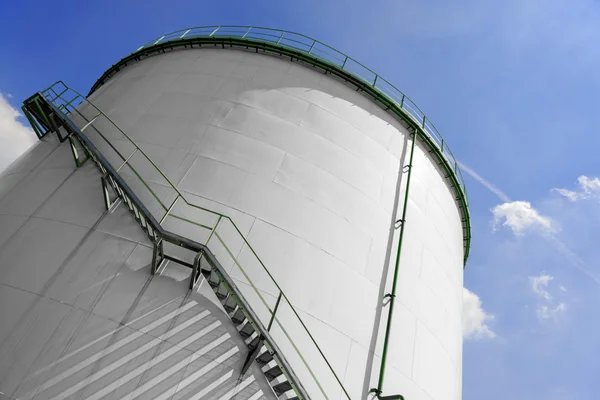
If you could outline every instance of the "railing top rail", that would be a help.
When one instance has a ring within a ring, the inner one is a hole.
[[[445,163],[448,174],[454,179],[463,214],[464,240],[464,259],[465,265],[469,253],[471,232],[466,185],[458,162],[440,133],[432,122],[413,100],[391,83],[363,64],[342,52],[324,43],[305,35],[295,32],[277,29],[252,26],[231,25],[191,27],[165,34],[143,45],[109,69],[92,87],[90,94],[103,84],[105,78],[133,57],[160,46],[167,46],[203,38],[207,39],[214,38],[215,40],[229,38],[250,43],[264,43],[269,46],[274,46],[291,51],[302,53],[306,57],[318,60],[367,84],[370,90],[374,90],[378,96],[387,99],[386,103],[399,110],[406,115],[419,133],[427,138],[436,149],[438,157]]]

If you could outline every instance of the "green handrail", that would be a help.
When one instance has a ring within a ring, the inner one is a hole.
[[[161,206],[165,213],[161,219],[161,225],[169,216],[211,231],[205,246],[214,235],[222,245],[268,311],[270,316],[269,326],[274,320],[297,354],[321,393],[328,398],[322,385],[311,367],[287,330],[277,316],[276,312],[282,298],[289,305],[290,309],[308,336],[347,398],[352,399],[315,339],[285,293],[281,288],[234,221],[228,216],[189,202],[186,197],[156,164],[151,159],[137,143],[109,117],[94,104],[78,92],[70,88],[60,80],[41,93],[66,114],[78,113],[86,122],[83,129],[94,129],[98,134],[120,157],[123,161],[119,169],[128,164],[134,174]],[[226,243],[217,230],[222,221],[229,221],[243,242],[252,253],[279,292],[278,300],[273,310],[266,300]],[[138,152],[143,156],[177,194],[172,203],[167,207],[138,171],[131,164],[131,158]],[[93,124],[101,117],[104,118],[121,133],[134,148],[133,152],[127,156],[122,155],[114,146]],[[173,208],[180,198],[188,206],[203,211],[218,217],[216,224],[212,226],[207,225],[179,216],[172,214]],[[95,111],[92,119],[87,119],[82,113],[80,109],[83,103],[92,107]],[[69,101],[64,96],[69,94],[74,95]],[[59,94],[55,88],[60,87],[64,89]]]
[[[412,100],[388,81],[361,63],[328,45],[302,34],[283,30],[250,26],[204,26],[182,29],[162,36],[141,46],[130,55],[122,59],[106,71],[91,88],[89,96],[123,67],[138,60],[145,54],[160,52],[177,47],[192,47],[197,43],[231,44],[278,52],[295,57],[301,56],[303,60],[352,77],[369,89],[371,95],[387,109],[391,109],[412,125],[439,159],[453,186],[457,192],[457,199],[463,214],[464,265],[466,265],[470,249],[471,229],[466,185],[459,164],[446,142],[432,122]]]

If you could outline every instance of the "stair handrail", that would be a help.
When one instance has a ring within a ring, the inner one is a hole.
[[[285,293],[234,221],[228,216],[189,202],[185,196],[134,140],[107,115],[91,101],[77,91],[67,86],[63,81],[59,80],[42,92],[48,101],[54,103],[60,99],[66,102],[60,106],[67,111],[69,106],[76,110],[75,101],[80,99],[92,107],[118,130],[135,148],[134,152],[126,158],[111,145],[116,152],[123,158],[124,162],[116,171],[128,163],[133,153],[140,152],[144,157],[166,181],[177,194],[175,199],[168,208],[164,205],[152,190],[134,169],[134,172],[146,187],[168,212],[159,222],[160,226],[180,198],[189,206],[209,213],[219,217],[219,222],[223,219],[228,220],[233,226],[247,247],[256,258],[279,292],[281,297],[285,299],[293,313],[327,365],[347,399],[352,399],[312,334]],[[246,273],[243,268],[219,235],[216,235],[240,270],[244,275],[271,315],[289,341],[307,369],[322,393],[327,398],[323,388],[301,352],[279,320],[275,315],[276,309],[272,310],[258,289]],[[216,230],[216,224],[213,228],[191,221],[186,221],[206,229]],[[67,101],[62,96],[70,91],[76,96]],[[58,94],[54,87],[62,84],[63,90]],[[48,96],[48,92],[52,92],[53,96]],[[110,142],[104,136],[105,141]]]

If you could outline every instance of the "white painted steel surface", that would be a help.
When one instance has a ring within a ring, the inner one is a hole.
[[[405,127],[368,98],[337,79],[311,68],[279,57],[238,50],[208,49],[173,51],[127,66],[89,98],[123,128],[169,176],[192,202],[228,215],[237,223],[306,322],[354,400],[365,397],[368,390],[376,386],[387,311],[379,301],[390,289],[398,232],[392,229],[401,212],[405,178],[401,167],[408,162],[410,138]],[[461,325],[463,240],[460,214],[448,182],[421,144],[416,146],[392,335],[383,394],[402,394],[409,400],[461,399],[462,334]],[[78,241],[98,219],[102,211],[99,180],[88,165],[65,181],[73,171],[72,158],[63,145],[31,174],[16,172],[0,177],[0,239],[0,293],[18,305],[9,308],[3,301],[1,315],[18,315],[28,302],[26,291],[43,294],[57,268],[47,267],[79,246]],[[112,214],[96,227],[110,242],[97,249],[97,260],[112,259],[117,248],[129,255],[126,244],[144,241],[140,230],[131,222]],[[299,343],[332,398],[340,398],[340,391],[308,343]],[[86,287],[102,288],[102,277],[87,269],[75,281]],[[239,258],[261,284],[259,272],[253,269],[247,249],[238,246]],[[139,289],[121,285],[111,289],[112,296],[136,296]],[[70,189],[59,190],[35,213],[39,218],[26,219],[61,182]],[[14,273],[11,265],[24,256],[29,273]],[[93,296],[83,294],[64,299],[57,293],[59,301],[92,301]],[[287,345],[280,345],[294,367],[299,362]],[[273,304],[276,293],[266,284],[261,287]],[[16,233],[23,240],[7,239],[25,222],[31,226]],[[35,360],[23,360],[23,368],[45,364]],[[49,149],[50,144],[40,144],[31,153]],[[67,272],[59,271],[54,280],[68,279]],[[315,388],[305,378],[302,382],[312,394]],[[56,359],[56,353],[48,352],[43,360]],[[33,157],[19,163],[33,166]]]
[[[0,399],[38,400],[89,399],[188,399],[199,394],[229,398],[233,391],[239,391],[236,398],[275,399],[257,364],[244,378],[244,387],[238,383],[239,371],[247,353],[247,347],[205,281],[196,294],[187,290],[188,270],[171,267],[164,275],[150,278],[151,246],[141,230],[122,204],[111,213],[105,212],[98,172],[91,162],[76,170],[68,143],[59,144],[55,134],[47,136],[0,175]]]

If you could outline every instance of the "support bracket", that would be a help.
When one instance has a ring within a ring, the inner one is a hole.
[[[375,388],[374,388],[369,391],[369,393],[375,393],[375,396],[380,400],[405,400],[403,396],[398,394],[396,395],[383,396],[381,395],[381,391]]]
[[[190,278],[189,290],[193,290],[195,286],[198,282],[200,278],[201,274],[200,264],[203,257],[203,251],[199,251],[196,255],[194,259],[192,271]]]
[[[248,370],[250,366],[255,359],[258,355],[264,343],[264,339],[261,337],[254,348],[249,352],[243,365],[241,371],[240,375],[244,375]]]
[[[84,160],[80,159],[79,152],[76,146],[76,142],[79,143],[82,148],[81,143],[77,138],[72,135],[69,135],[68,138],[69,142],[73,155],[77,168],[78,168],[82,166],[87,162],[89,158],[89,154],[87,154],[84,150],[85,158]]]
[[[154,275],[159,271],[161,265],[165,259],[163,240],[163,238],[159,236],[157,240],[154,243],[153,248],[152,265],[151,274]]]
[[[102,187],[103,191],[103,195],[105,206],[107,210],[111,210],[118,202],[119,200],[119,196],[115,194],[115,198],[114,201],[111,197],[110,191],[109,188],[113,189],[112,188],[108,181],[108,177],[106,175],[101,177]],[[114,188],[112,191],[114,192]]]

